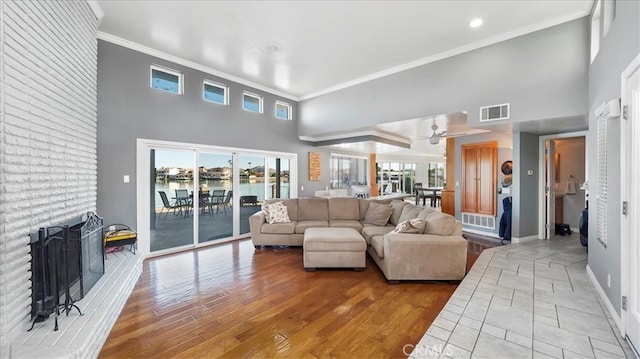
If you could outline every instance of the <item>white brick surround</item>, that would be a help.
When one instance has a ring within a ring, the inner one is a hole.
[[[0,286],[0,357],[7,358],[9,343],[26,333],[30,319],[30,260],[28,234],[41,227],[61,223],[96,208],[97,178],[96,158],[97,138],[97,19],[87,1],[36,1],[2,0],[0,4]]]

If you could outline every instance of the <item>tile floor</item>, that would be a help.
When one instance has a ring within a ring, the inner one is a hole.
[[[636,358],[625,340],[621,338],[613,321],[588,277],[586,270],[587,258],[586,249],[579,244],[578,235],[556,237],[549,241],[537,241],[490,248],[483,252],[440,314],[414,349],[410,358],[629,358]]]

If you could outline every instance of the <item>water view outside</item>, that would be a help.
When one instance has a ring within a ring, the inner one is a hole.
[[[191,193],[193,190],[193,180],[188,181],[156,181],[155,190],[155,207],[158,212],[163,207],[163,203],[158,191],[164,191],[171,201],[175,195],[175,189],[188,189]],[[258,203],[262,203],[265,199],[264,186],[264,177],[247,180],[240,179],[240,192],[242,196],[251,195],[257,196]],[[210,193],[214,190],[223,189],[227,191],[232,189],[232,180],[200,180],[200,186],[204,189],[208,189]],[[281,198],[289,198],[289,183],[281,183]],[[273,198],[271,191],[274,185],[269,184],[269,193],[266,194],[267,198]]]

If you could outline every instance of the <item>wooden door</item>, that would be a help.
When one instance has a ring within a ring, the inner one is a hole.
[[[477,213],[496,216],[496,189],[497,185],[496,178],[497,164],[496,147],[497,147],[495,142],[491,142],[478,145],[478,200]]]
[[[496,189],[497,185],[496,181],[497,161],[497,142],[493,141],[490,142],[462,145],[462,177],[461,206],[462,212],[483,214],[496,216]]]
[[[478,177],[477,173],[478,161],[478,149],[476,145],[462,145],[462,173],[461,208],[462,212],[468,212],[475,213],[478,205],[477,196],[477,181]]]

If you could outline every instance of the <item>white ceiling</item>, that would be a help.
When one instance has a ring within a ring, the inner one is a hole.
[[[98,0],[104,14],[98,30],[100,38],[206,71],[218,76],[298,101],[478,48],[585,16],[590,12],[594,0],[439,0],[417,1],[231,1]],[[439,128],[454,136],[475,131],[466,126],[466,114],[428,115],[422,118],[374,126],[365,130],[399,135],[413,132],[417,135],[410,139],[414,151],[423,152],[428,149],[441,154],[441,146],[429,146],[427,137],[432,134],[431,126],[435,118]],[[470,20],[480,17],[485,22],[480,28],[469,28]],[[371,151],[371,142],[358,145],[367,147]]]
[[[99,27],[101,38],[121,39],[154,49],[285,94],[294,99],[303,99],[350,84],[466,51],[581,17],[589,13],[593,0],[480,1],[476,0],[382,1],[182,1],[148,0],[100,0],[99,4],[105,13]],[[469,28],[469,22],[476,17],[484,19],[484,25],[476,29]]]

